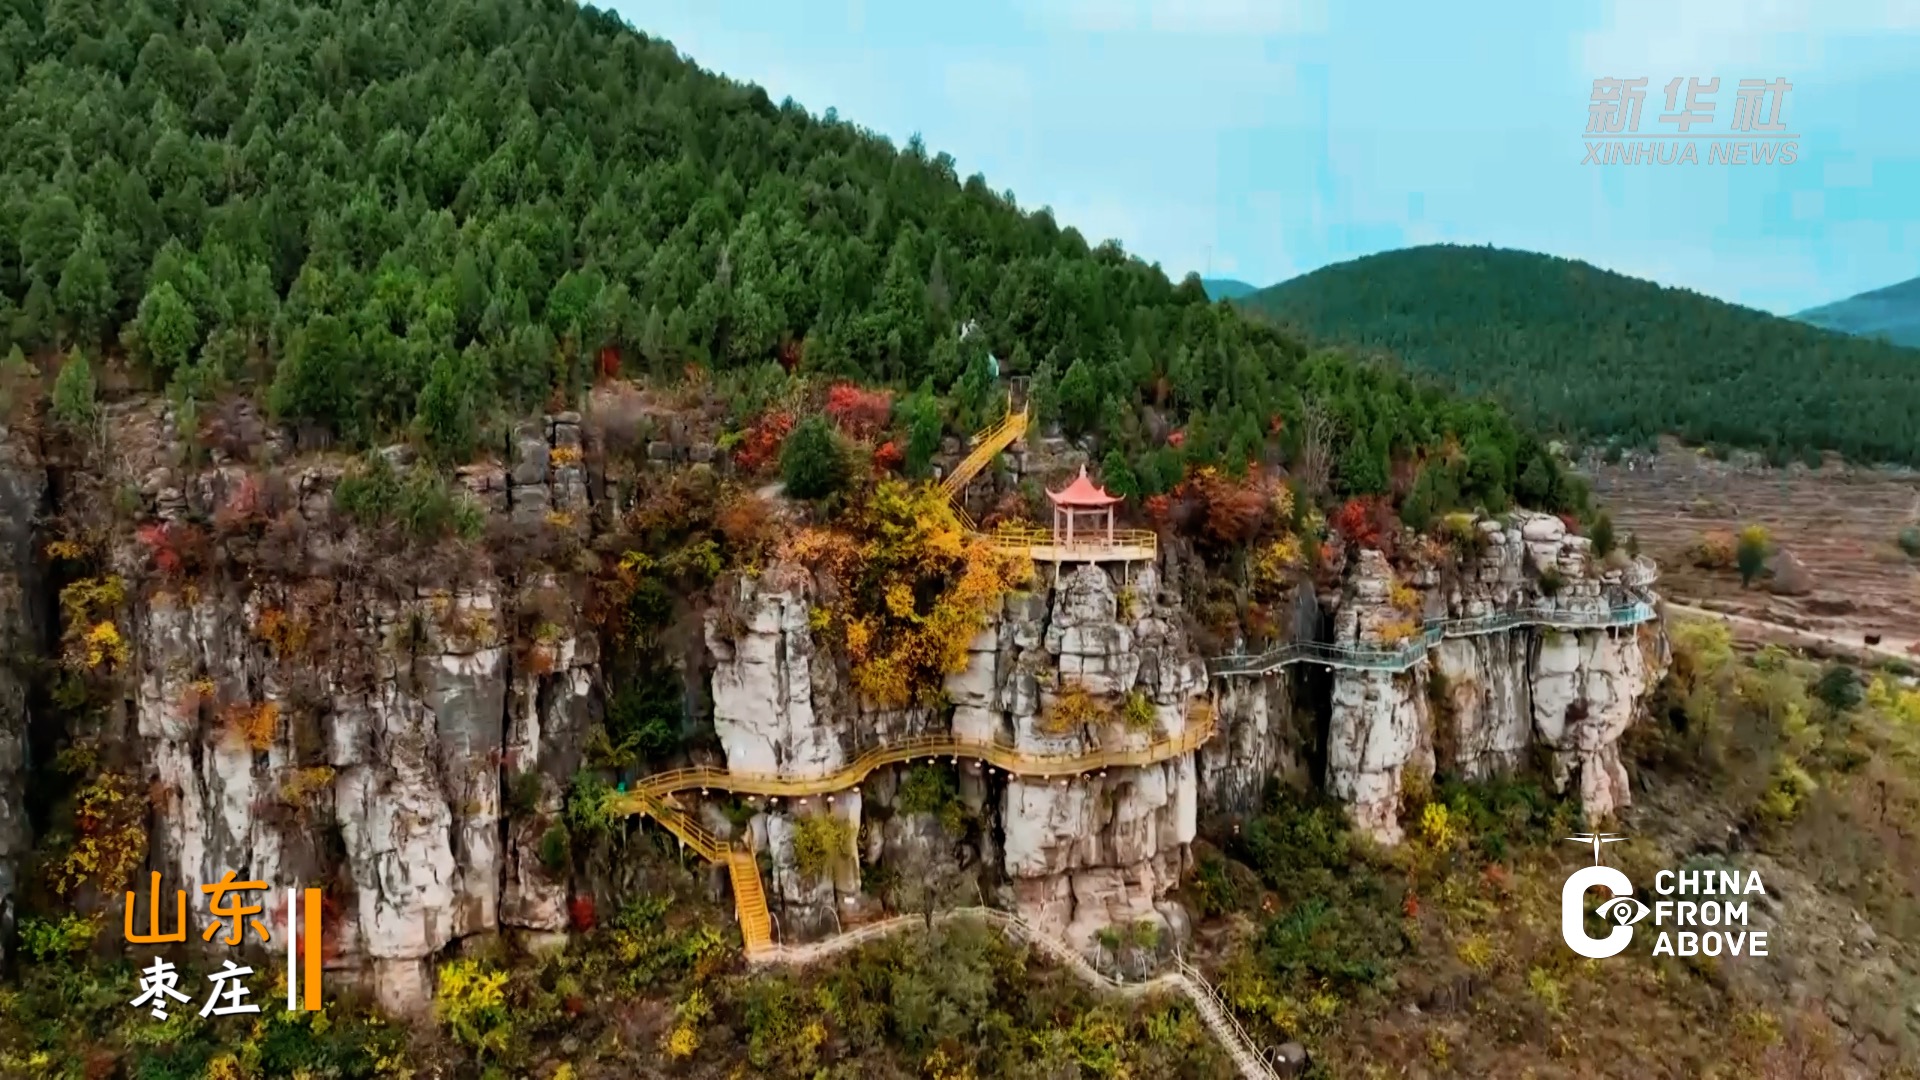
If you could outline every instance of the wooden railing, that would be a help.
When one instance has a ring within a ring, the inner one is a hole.
[[[949,733],[908,737],[879,744],[837,769],[813,775],[737,771],[707,766],[688,767],[653,774],[639,780],[630,790],[613,795],[615,812],[657,815],[659,809],[671,809],[667,801],[673,793],[694,790],[720,790],[740,794],[781,797],[806,797],[833,793],[853,788],[879,767],[924,758],[950,757],[982,760],[1015,775],[1040,778],[1071,776],[1106,768],[1137,767],[1159,763],[1191,752],[1211,738],[1217,728],[1212,704],[1198,700],[1189,704],[1183,733],[1132,747],[1115,747],[1045,753],[1023,748],[1001,738],[981,740],[959,737]],[[727,845],[689,820],[683,840],[704,854]]]
[[[654,773],[611,797],[609,809],[618,814],[641,814],[652,818],[704,859],[729,866],[745,950],[750,958],[773,948],[770,915],[754,856],[744,845],[723,839],[695,821],[673,798],[677,792],[714,790],[778,797],[808,797],[852,789],[879,767],[924,758],[950,757],[982,760],[1015,775],[1040,778],[1065,777],[1104,769],[1152,765],[1192,752],[1215,734],[1216,718],[1210,702],[1190,702],[1182,734],[1133,747],[1100,748],[1051,754],[1022,748],[1002,739],[978,740],[943,734],[912,737],[875,745],[841,768],[810,776],[742,772],[703,766]]]
[[[1009,411],[997,424],[976,436],[974,447],[941,482],[941,488],[950,498],[958,493],[1000,453],[1025,434],[1029,419],[1029,408],[1024,405],[1017,411],[1012,410],[1009,398]]]
[[[1134,529],[1116,529],[1109,533],[1102,531],[1069,539],[1064,535],[1025,524],[1002,524],[982,536],[995,548],[1041,558],[1056,558],[1068,561],[1095,559],[1119,551],[1144,551],[1144,558],[1150,560],[1157,557],[1157,534],[1150,530]]]

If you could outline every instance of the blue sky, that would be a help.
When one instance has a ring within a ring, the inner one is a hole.
[[[1191,269],[1264,285],[1361,254],[1426,242],[1490,243],[1554,253],[1785,314],[1920,274],[1920,0],[1481,0],[1468,6],[1407,0],[977,0],[959,5],[893,0],[613,0],[612,6],[644,32],[670,40],[700,64],[903,141],[915,132],[1030,208],[1044,205],[1094,239],[1114,238],[1177,278]],[[1713,130],[1725,130],[1739,79],[1788,79],[1784,118],[1801,143],[1794,165],[1583,166],[1583,138],[1594,78],[1649,78],[1641,132],[1659,131],[1665,84],[1677,76],[1721,79]]]

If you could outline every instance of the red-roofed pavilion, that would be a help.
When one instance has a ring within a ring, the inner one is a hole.
[[[1110,546],[1114,544],[1114,504],[1123,500],[1091,481],[1083,464],[1077,476],[1064,490],[1046,493],[1054,505],[1053,533],[1056,546],[1075,547],[1076,518],[1091,518],[1092,532],[1098,535],[1097,539],[1090,537],[1079,542]]]

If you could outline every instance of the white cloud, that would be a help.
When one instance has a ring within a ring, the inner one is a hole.
[[[1920,0],[1693,0],[1681,5],[1669,0],[1611,0],[1599,29],[1576,40],[1576,60],[1589,74],[1625,77],[1647,76],[1657,83],[1676,76],[1739,78],[1769,78],[1822,66],[1828,46],[1839,39],[1920,33]]]
[[[1073,31],[1088,33],[1145,32],[1226,36],[1265,36],[1319,32],[1326,27],[1325,0],[1029,0],[1028,8],[1043,21]]]

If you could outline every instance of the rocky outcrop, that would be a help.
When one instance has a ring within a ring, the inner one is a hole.
[[[1144,767],[1108,767],[1061,779],[1012,775],[968,761],[886,766],[857,787],[795,801],[683,798],[705,827],[764,854],[764,885],[784,943],[826,935],[884,895],[938,906],[992,901],[1096,956],[1102,929],[1146,924],[1177,941],[1187,918],[1167,897],[1186,869],[1201,815],[1252,812],[1270,781],[1323,782],[1377,838],[1397,839],[1402,792],[1445,769],[1476,777],[1512,767],[1542,746],[1555,782],[1579,793],[1590,814],[1608,814],[1628,797],[1616,743],[1664,661],[1658,633],[1514,630],[1444,641],[1409,671],[1289,670],[1257,677],[1210,680],[1175,591],[1151,565],[1042,567],[1032,590],[1005,596],[981,627],[940,703],[881,709],[853,694],[840,656],[814,639],[814,608],[831,594],[803,567],[775,563],[707,598],[703,640],[689,640],[684,677],[711,698],[713,742],[695,756],[738,772],[815,778],[836,773],[876,747],[935,733],[1045,756],[1142,747],[1182,737],[1207,703],[1218,734],[1199,749]],[[273,887],[325,886],[337,972],[362,974],[389,1007],[408,1012],[427,1001],[432,960],[463,941],[507,930],[541,942],[568,929],[571,881],[540,858],[604,703],[599,646],[586,621],[595,503],[578,416],[561,414],[515,428],[504,461],[462,469],[460,479],[500,528],[552,549],[523,570],[469,551],[458,566],[379,550],[332,508],[340,466],[309,465],[273,476],[218,454],[209,468],[184,468],[177,447],[135,462],[144,521],[191,530],[232,516],[251,549],[193,580],[159,569],[149,542],[122,537],[104,559],[135,585],[120,619],[133,652],[110,712],[154,804],[149,864],[183,887],[237,871]],[[1331,614],[1335,642],[1387,649],[1429,616],[1481,617],[1550,599],[1568,610],[1600,610],[1651,585],[1650,564],[1595,567],[1586,544],[1551,518],[1518,514],[1509,524],[1477,523],[1472,554],[1448,574],[1417,557],[1404,583],[1376,552],[1356,553]],[[47,486],[42,471],[0,438],[0,647],[44,642],[32,527]],[[27,837],[21,805],[26,695],[12,671],[0,667],[0,920]],[[110,425],[117,434],[172,430],[163,414],[143,428],[131,411]],[[1305,588],[1291,622],[1316,632],[1321,610]]]
[[[1588,818],[1603,819],[1629,803],[1629,790],[1616,744],[1667,667],[1666,645],[1657,624],[1615,628],[1567,629],[1533,626],[1441,638],[1419,663],[1402,672],[1340,670],[1334,677],[1328,741],[1327,787],[1349,804],[1354,823],[1384,843],[1399,841],[1402,792],[1423,786],[1439,768],[1473,779],[1516,767],[1536,744],[1549,753],[1555,787],[1577,790]],[[1501,522],[1477,521],[1473,546],[1454,572],[1417,584],[1400,582],[1379,552],[1361,551],[1336,614],[1336,642],[1381,648],[1398,647],[1431,614],[1468,623],[1522,610],[1543,608],[1593,616],[1652,596],[1653,566],[1644,560],[1597,571],[1587,539],[1570,535],[1556,517],[1518,512]]]
[[[982,896],[996,890],[1027,919],[1086,944],[1104,926],[1145,921],[1170,928],[1158,905],[1177,882],[1197,826],[1199,786],[1192,754],[1149,768],[1117,768],[1064,781],[961,771],[972,810],[987,819],[963,841],[920,815],[888,815],[868,831],[861,858],[916,883],[958,872],[964,854]],[[1071,566],[1038,591],[1008,596],[970,647],[970,664],[947,681],[953,735],[1049,756],[1144,745],[1183,734],[1191,706],[1208,691],[1204,664],[1186,643],[1178,615],[1150,570],[1123,571]],[[930,734],[941,722],[933,710],[875,711],[848,699],[830,658],[812,642],[807,620],[811,586],[790,568],[776,568],[742,587],[736,616],[717,613],[709,622],[716,728],[730,767],[797,777],[830,774],[876,743],[903,734]],[[762,812],[748,828],[767,845],[776,871],[770,889],[788,935],[831,931],[833,905],[847,905],[860,879],[841,868],[807,877],[798,873],[791,849],[795,808]],[[1089,721],[1063,725],[1055,717],[1063,698],[1083,695],[1105,710]],[[890,805],[898,777],[888,772],[867,784],[882,809]],[[856,830],[863,826],[861,800],[843,798],[832,808]],[[1130,696],[1132,721],[1120,718]]]
[[[483,566],[443,576],[463,584],[401,587],[379,567],[385,556],[340,533],[330,496],[338,469],[297,473],[267,535],[284,538],[283,564],[312,567],[312,577],[283,572],[178,585],[143,574],[144,548],[118,552],[115,561],[130,580],[150,579],[132,604],[127,633],[133,647],[129,718],[155,799],[149,862],[171,886],[216,881],[230,869],[270,887],[321,886],[329,893],[328,958],[342,976],[360,976],[390,1009],[408,1013],[429,1000],[431,960],[455,942],[508,929],[539,939],[566,930],[568,883],[540,863],[540,839],[558,815],[597,708],[598,642],[582,628],[580,583],[551,573],[513,582]],[[587,510],[577,422],[561,416],[543,426],[552,460],[524,441],[504,484],[483,469],[464,477],[470,487],[510,516],[559,531],[569,526],[549,515]],[[187,527],[262,498],[243,467],[195,473],[161,465],[145,475],[161,523]]]

